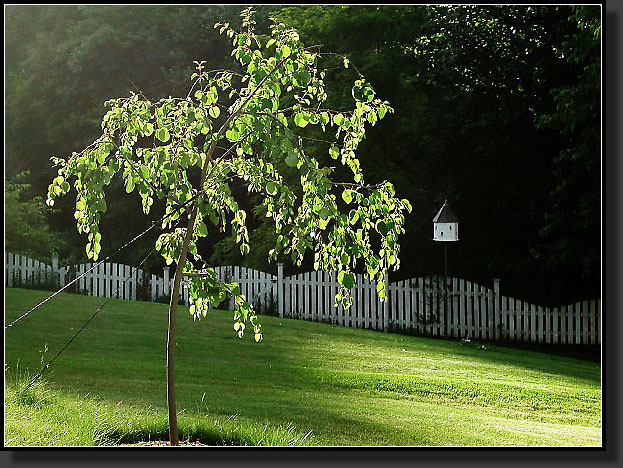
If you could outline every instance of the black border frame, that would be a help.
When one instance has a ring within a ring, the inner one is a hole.
[[[405,464],[454,464],[472,466],[491,463],[522,466],[526,463],[551,466],[574,466],[581,465],[620,466],[622,461],[620,443],[621,408],[619,400],[622,376],[620,362],[621,349],[618,339],[623,332],[618,314],[623,293],[620,289],[619,268],[622,259],[618,242],[621,238],[621,192],[617,184],[623,179],[619,153],[621,146],[621,129],[619,122],[621,107],[620,83],[621,71],[621,22],[623,3],[613,2],[609,5],[602,2],[603,18],[602,119],[602,303],[603,311],[602,340],[603,446],[599,448],[560,448],[436,447],[328,447],[311,448],[210,447],[184,450],[182,455],[173,451],[160,452],[158,448],[141,452],[141,447],[111,448],[85,447],[33,448],[27,447],[3,448],[0,458],[0,465],[29,467],[42,463],[54,465],[58,463],[119,464],[157,464],[194,462],[224,465],[252,464],[258,467],[268,463],[348,465]]]

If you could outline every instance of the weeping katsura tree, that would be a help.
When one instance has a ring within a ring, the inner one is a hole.
[[[252,8],[242,10],[241,30],[235,31],[228,23],[214,25],[233,42],[232,54],[241,71],[207,70],[204,62],[197,62],[186,97],[168,97],[153,103],[140,93],[107,101],[101,136],[80,152],[67,159],[52,158],[59,172],[49,187],[47,203],[52,206],[55,198],[68,193],[72,182],[77,192],[75,215],[78,231],[88,235],[86,255],[96,261],[100,253],[99,220],[107,208],[104,188],[118,172],[123,177],[127,193],[138,192],[146,215],[156,197],[167,205],[156,247],[168,264],[176,263],[170,303],[167,348],[167,381],[171,445],[178,444],[174,375],[174,349],[178,298],[182,277],[188,277],[191,316],[197,320],[205,316],[209,305],[214,306],[229,296],[234,297],[234,329],[241,338],[248,323],[256,341],[262,340],[262,330],[252,306],[241,293],[239,284],[220,281],[198,252],[197,240],[208,235],[209,229],[230,229],[243,255],[250,251],[246,214],[232,194],[232,184],[244,184],[250,192],[262,194],[266,216],[273,219],[277,239],[268,257],[272,260],[285,253],[299,266],[308,249],[314,252],[314,268],[336,272],[341,288],[335,298],[335,306],[350,307],[352,300],[349,292],[355,283],[354,269],[358,264],[378,286],[379,299],[384,300],[387,269],[398,269],[399,234],[403,233],[404,211],[412,210],[407,200],[396,198],[392,183],[367,184],[355,154],[367,128],[394,110],[377,96],[368,82],[357,73],[352,87],[353,109],[333,110],[325,108],[325,71],[318,66],[324,55],[318,47],[304,47],[296,31],[273,20],[269,37],[256,35]],[[306,149],[300,134],[307,126],[315,126],[327,135],[329,156],[346,167],[347,180],[335,180],[336,168],[323,166]],[[297,169],[301,186],[290,186],[276,168],[288,166]],[[344,57],[341,66],[350,67]]]

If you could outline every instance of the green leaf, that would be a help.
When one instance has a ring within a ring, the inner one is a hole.
[[[295,153],[291,153],[286,157],[285,162],[289,167],[296,167],[298,162],[298,159]]]
[[[410,214],[412,211],[412,207],[410,203],[407,199],[403,199],[402,201],[405,206],[407,209]]]
[[[354,274],[350,272],[340,271],[338,274],[338,282],[348,290],[352,289],[355,284],[355,278]]]
[[[307,114],[302,113],[298,113],[297,115],[296,113],[294,120],[297,126],[304,128],[309,122],[307,119]]]
[[[353,225],[357,222],[359,218],[359,214],[358,210],[354,210],[354,209],[349,212],[349,214],[348,219],[350,224]]]
[[[373,99],[375,94],[371,87],[366,87],[364,91],[364,94],[368,102],[371,102]]]
[[[166,142],[168,141],[170,136],[169,132],[166,128],[162,127],[156,131],[156,138],[160,140],[162,142]]]
[[[209,110],[209,115],[213,118],[215,119],[219,117],[220,113],[220,108],[217,106],[211,106]]]
[[[275,195],[276,194],[278,189],[278,185],[274,182],[273,181],[269,181],[266,186],[266,190],[268,194],[273,195]]]
[[[330,156],[334,159],[336,159],[338,158],[340,154],[340,150],[339,149],[336,145],[332,145],[329,150],[329,152]]]
[[[379,220],[376,225],[376,230],[384,237],[386,236],[389,230],[387,226],[383,221]]]
[[[229,128],[226,132],[226,136],[231,142],[235,142],[239,140],[240,138],[240,133],[234,128]]]
[[[129,175],[126,181],[126,191],[127,193],[131,193],[133,190],[135,186],[134,182],[131,176]]]
[[[345,189],[342,193],[342,197],[344,201],[348,204],[350,204],[353,198],[353,195],[355,192],[349,189]]]

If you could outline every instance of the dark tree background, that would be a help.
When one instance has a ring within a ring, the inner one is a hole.
[[[447,197],[460,219],[460,242],[449,245],[449,274],[487,284],[499,276],[504,293],[549,306],[600,295],[601,161],[600,95],[601,53],[601,10],[600,6],[261,6],[256,9],[259,31],[266,31],[271,15],[298,29],[305,44],[320,44],[325,57],[332,107],[350,108],[350,83],[358,70],[370,80],[379,96],[389,101],[396,111],[372,129],[358,154],[371,181],[392,180],[399,195],[409,199],[414,207],[402,243],[401,268],[391,279],[442,273],[444,247],[432,241],[432,218]],[[195,60],[206,60],[208,68],[230,67],[225,39],[212,28],[215,21],[239,23],[239,6],[7,6],[5,28],[5,164],[7,181],[29,169],[28,187],[10,196],[13,216],[36,211],[16,209],[16,202],[32,207],[35,197],[44,195],[55,173],[49,161],[50,156],[67,157],[98,137],[104,100],[140,91],[151,99],[186,92]],[[250,222],[252,253],[244,259],[219,232],[211,233],[202,247],[216,264],[243,264],[271,270],[275,267],[266,263],[271,234],[259,212]],[[138,200],[129,204],[121,186],[110,186],[109,210],[102,226],[105,255],[146,227],[144,218],[132,215],[141,208]],[[71,198],[66,198],[55,213],[38,214],[50,228],[35,230],[46,234],[39,256],[48,256],[50,231],[56,236],[62,259],[83,260],[84,243],[75,230]],[[153,239],[145,240],[120,258],[134,264],[150,250]],[[10,230],[16,223],[7,224],[6,249],[19,251],[22,240]],[[326,144],[309,139],[309,143],[327,165],[331,165]],[[160,269],[162,261],[154,255],[149,268]],[[345,70],[341,55],[351,58],[351,65]]]

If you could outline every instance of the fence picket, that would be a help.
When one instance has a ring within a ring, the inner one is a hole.
[[[582,311],[581,302],[574,303],[574,315],[575,321],[574,319],[575,324],[574,335],[574,344],[581,344],[581,322],[582,316],[581,318]]]
[[[332,323],[330,314],[330,310],[326,308],[325,299],[325,285],[324,270],[316,270],[312,272],[312,277],[314,278],[314,282],[315,286],[312,286],[312,293],[313,301],[315,301],[315,310],[317,310],[320,318],[320,321]]]
[[[474,301],[477,305],[478,315],[478,319],[476,322],[478,325],[477,336],[481,339],[487,339],[487,311],[485,299],[484,295],[485,293],[485,287],[479,284],[474,284],[474,290],[477,295],[475,301]]]
[[[307,278],[305,285],[305,291],[304,295],[305,301],[305,311],[307,316],[314,320],[314,314],[317,313],[319,307],[322,307],[322,294],[319,288],[313,288],[311,284],[318,284],[318,275],[319,271],[313,271],[315,272],[308,271],[307,273],[303,273],[303,277]]]
[[[296,294],[297,308],[300,312],[301,316],[305,319],[309,319],[308,318],[307,312],[304,307],[303,296],[303,287],[304,273],[298,275],[298,280],[296,286],[297,292]]]
[[[115,291],[115,284],[114,277],[115,273],[114,268],[114,263],[104,263],[107,265],[105,278],[106,284],[106,297],[112,297]]]
[[[566,316],[567,320],[567,343],[570,344],[574,344],[574,325],[573,314],[574,306],[575,305],[571,304],[567,306],[567,312]]]
[[[597,317],[597,305],[596,301],[590,301],[589,304],[590,313],[589,314],[589,330],[590,330],[589,334],[590,344],[594,344],[598,343]]]
[[[104,272],[105,274],[104,268],[105,270],[105,264],[99,264],[97,268],[97,278],[98,286],[97,293],[93,295],[99,297],[103,297],[105,293]]]
[[[105,283],[104,279],[105,269],[105,264],[100,264],[97,269],[98,273],[98,292],[96,296],[97,297],[104,297],[105,293]]]
[[[342,320],[339,307],[334,307],[334,298],[337,293],[337,277],[335,273],[323,270],[323,274],[326,280],[325,291],[325,306],[327,310],[329,310],[334,319],[334,324],[342,324]]]
[[[531,317],[531,310],[532,304],[524,301],[523,306],[524,304],[523,311],[523,321],[522,325],[523,335],[523,341],[528,343],[531,338],[531,331],[530,327]]]
[[[534,304],[530,304],[530,319],[528,324],[528,328],[530,332],[530,341],[535,343],[536,339],[536,307]]]
[[[567,344],[567,333],[566,306],[561,306],[559,309],[559,328],[560,344]]]
[[[537,328],[537,341],[542,344],[545,340],[544,333],[543,334],[544,328],[544,324],[545,316],[544,311],[542,306],[538,306],[537,311],[537,324],[536,322]]]
[[[310,273],[309,277],[310,279],[308,291],[315,291],[316,295],[316,307],[311,309],[312,314],[316,317],[313,319],[321,323],[324,319],[325,311],[325,303],[324,270],[318,270]]]
[[[553,309],[550,307],[545,307],[545,324],[544,326],[545,342],[549,344],[553,343]]]
[[[412,285],[412,280],[408,279],[404,281],[406,292],[406,303],[405,307],[406,311],[407,323],[406,325],[408,329],[413,329],[416,320],[415,309],[415,301],[414,288]],[[376,291],[373,292],[376,294]]]
[[[27,266],[26,257],[22,255],[21,257],[20,255],[20,266],[21,274],[20,278],[22,283],[27,284],[28,284],[27,271]]]
[[[582,327],[581,332],[581,344],[585,345],[588,344],[588,324],[589,310],[588,301],[583,301],[581,305],[582,305],[581,314],[581,323]]]
[[[521,342],[527,342],[529,338],[529,330],[528,326],[530,314],[530,304],[526,301],[520,301],[521,305],[520,307],[521,313]]]
[[[459,335],[456,332],[456,323],[458,307],[458,291],[457,278],[452,277],[450,280],[451,296],[450,294],[449,308],[446,314],[446,337],[455,337]]]
[[[603,342],[602,341],[602,314],[601,301],[599,298],[597,301],[597,312],[598,334],[597,338],[599,343]]]
[[[370,292],[369,283],[366,281],[364,276],[362,274],[361,278],[362,298],[362,313],[364,325],[364,328],[371,328],[371,317]]]
[[[284,317],[292,317],[291,296],[291,281],[290,277],[285,277],[284,280]]]
[[[112,280],[113,276],[113,264],[109,263],[104,263],[105,269],[104,281],[105,279],[106,296],[104,297],[111,297],[114,290],[113,288],[114,284]]]
[[[397,325],[400,329],[404,329],[405,325],[404,320],[404,309],[405,303],[404,299],[405,289],[405,281],[401,281],[396,284],[396,300],[394,305],[394,309],[396,312],[397,321]]]
[[[509,336],[512,341],[517,341],[516,325],[515,306],[515,299],[513,298],[506,297],[506,309],[508,317],[509,323]]]
[[[115,284],[115,274],[116,276],[115,268],[115,264],[113,263],[108,263],[108,273],[106,277],[107,288],[107,292],[106,297],[112,297],[116,289]]]
[[[14,254],[5,251],[6,279],[8,287],[13,287],[14,265]]]
[[[331,281],[330,274],[324,270],[319,270],[322,280],[322,289],[323,293],[321,302],[326,314],[330,320],[332,324],[337,324],[337,317],[335,308],[331,307],[330,300],[331,302],[331,291],[330,287]]]
[[[32,258],[32,263],[31,280],[32,284],[39,283],[40,281],[40,269],[41,265],[39,260],[33,259]]]
[[[474,321],[473,314],[474,314],[473,307],[473,287],[472,282],[466,281],[466,326],[467,334],[470,338],[474,337]]]
[[[552,307],[552,343],[557,344],[559,343],[560,317],[559,307]]]

